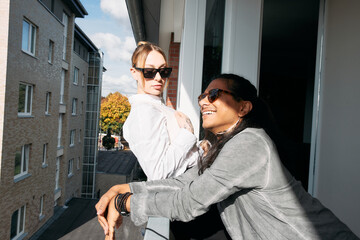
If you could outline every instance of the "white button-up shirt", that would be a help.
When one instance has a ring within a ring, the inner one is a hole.
[[[177,176],[185,172],[187,168],[194,166],[199,158],[200,152],[197,146],[197,138],[186,129],[180,128],[174,115],[175,110],[166,106],[160,97],[147,94],[137,94],[129,98],[131,109],[130,113],[123,127],[124,138],[125,138],[143,170],[149,180],[163,179]]]

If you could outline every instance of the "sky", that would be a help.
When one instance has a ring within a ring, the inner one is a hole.
[[[108,70],[103,73],[102,92],[102,96],[106,97],[109,93],[113,93],[117,91],[126,96],[130,96],[136,93],[136,81],[132,78],[130,73],[131,61],[131,56],[136,46],[132,31],[125,0],[80,0],[88,13],[84,18],[76,18],[76,23],[91,40],[104,54],[104,67]]]

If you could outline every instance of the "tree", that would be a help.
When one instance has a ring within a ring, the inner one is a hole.
[[[112,149],[113,147],[114,149],[115,142],[115,138],[111,137],[111,128],[108,128],[107,131],[107,135],[102,138],[102,145],[108,150]]]
[[[120,133],[123,125],[130,112],[131,106],[126,96],[124,96],[118,92],[111,93],[106,97],[101,99],[101,107],[100,114],[101,130],[106,133],[109,128],[120,135]]]

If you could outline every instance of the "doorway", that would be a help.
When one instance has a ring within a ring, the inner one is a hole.
[[[274,140],[275,140],[281,158],[284,164],[297,180],[301,181],[306,190],[308,186],[311,136],[314,87],[319,8],[319,0],[305,0],[299,1],[277,0],[264,0],[263,13],[263,20],[259,86],[259,96],[267,102],[273,114],[274,120],[279,131]]]

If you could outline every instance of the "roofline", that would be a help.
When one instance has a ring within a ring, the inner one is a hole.
[[[96,46],[90,39],[82,30],[75,22],[75,33],[77,33],[81,39],[82,40],[94,51],[92,52],[96,52],[100,50],[96,47]]]
[[[80,1],[81,0],[63,0],[69,7],[74,13],[76,17],[84,18],[85,15],[88,15],[88,13]]]

